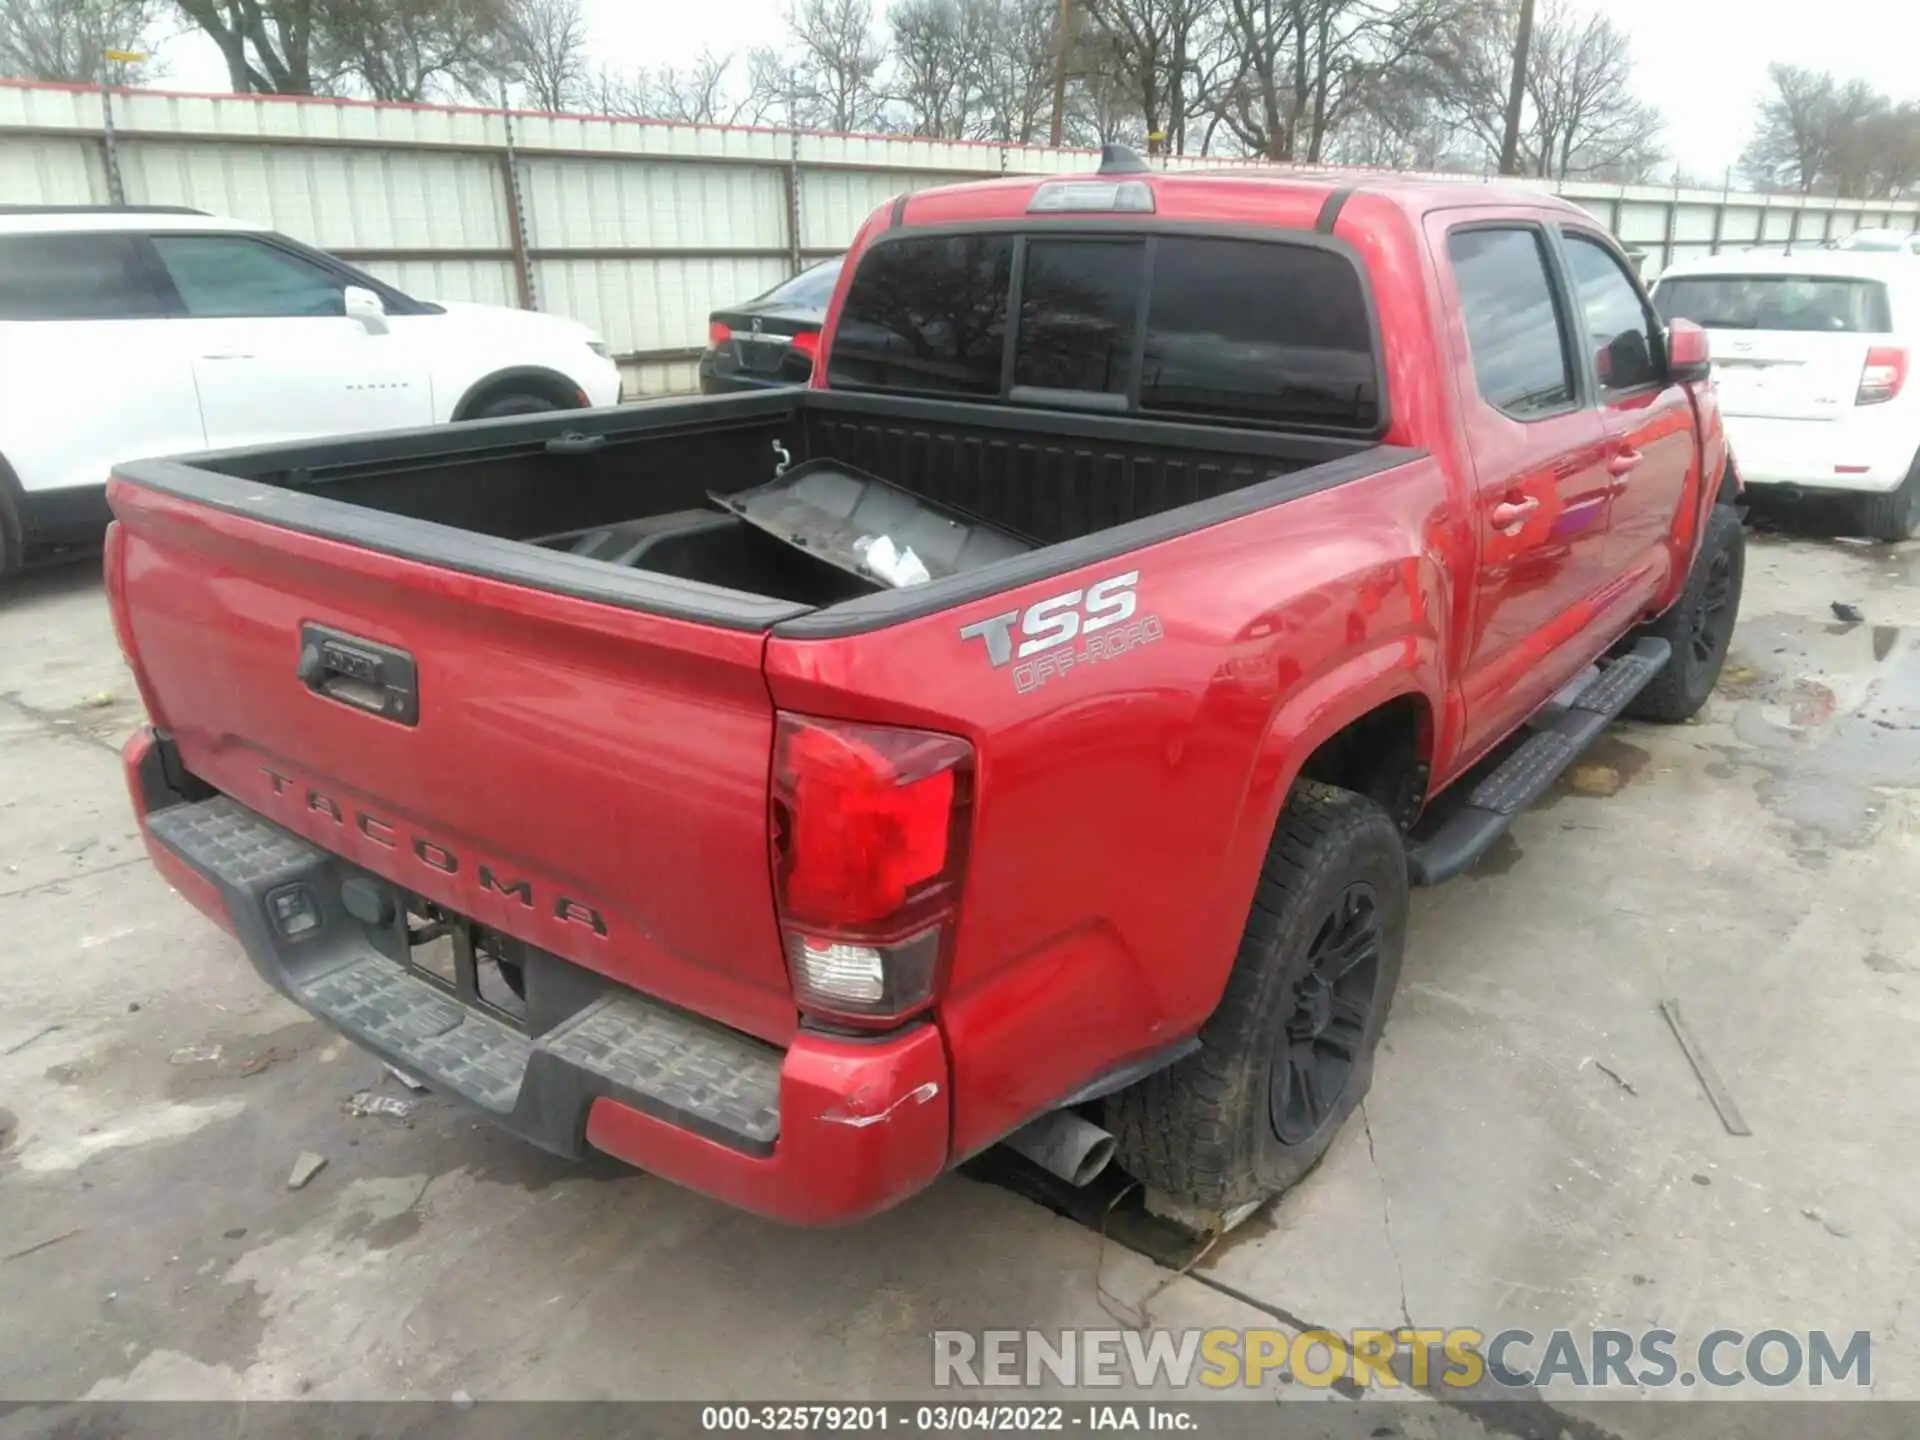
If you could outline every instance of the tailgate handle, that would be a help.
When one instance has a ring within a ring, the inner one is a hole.
[[[405,651],[318,625],[302,625],[296,676],[314,694],[411,727],[418,722],[417,668],[412,657]]]
[[[569,432],[545,441],[545,453],[568,456],[591,454],[604,447],[607,438],[603,435],[591,435]]]

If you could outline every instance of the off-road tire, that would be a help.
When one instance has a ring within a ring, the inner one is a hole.
[[[1403,956],[1409,880],[1399,827],[1381,806],[1357,793],[1302,780],[1280,814],[1225,992],[1201,1032],[1199,1051],[1108,1099],[1106,1113],[1121,1165],[1143,1183],[1195,1212],[1219,1216],[1289,1189],[1313,1168],[1370,1085],[1374,1052],[1386,1021]],[[1317,1129],[1289,1143],[1281,1138],[1273,1112],[1275,1066],[1283,1063],[1314,948],[1348,896],[1368,892],[1379,920],[1371,999],[1357,1027],[1350,1070]]]
[[[24,557],[24,528],[13,501],[11,475],[4,461],[0,461],[0,580],[4,580],[20,570]]]
[[[479,406],[466,418],[476,420],[545,413],[563,408],[544,396],[526,392],[511,392],[494,397]]]
[[[1625,708],[1631,718],[1662,723],[1680,723],[1692,717],[1710,697],[1723,667],[1737,619],[1743,585],[1745,532],[1737,511],[1717,505],[1708,512],[1705,536],[1679,601],[1640,633],[1668,641],[1672,651],[1669,662]]]
[[[1884,542],[1898,542],[1911,538],[1920,523],[1920,456],[1917,456],[1906,477],[1894,490],[1885,493],[1860,495],[1856,501],[1856,519],[1861,530],[1867,537]]]

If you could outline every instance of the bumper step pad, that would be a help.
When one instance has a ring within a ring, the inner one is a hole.
[[[1410,878],[1417,884],[1436,884],[1468,869],[1512,824],[1518,813],[1545,792],[1576,757],[1588,748],[1671,658],[1667,641],[1645,637],[1629,651],[1592,672],[1577,689],[1569,687],[1535,717],[1535,729],[1515,747],[1506,748],[1457,787],[1468,796],[1465,804],[1450,808],[1443,802],[1416,827],[1407,849]]]
[[[350,877],[373,878],[222,795],[206,801],[170,807],[147,816],[152,836],[218,885],[255,967],[296,1002],[366,1048],[479,1109],[545,1148],[569,1155],[580,1154],[591,1100],[604,1096],[749,1154],[770,1154],[778,1137],[781,1049],[613,986],[541,1035],[532,1036],[455,997],[401,961],[405,943],[354,920],[340,903],[340,883]],[[289,886],[305,887],[325,920],[316,932],[289,941],[270,925],[265,896]]]

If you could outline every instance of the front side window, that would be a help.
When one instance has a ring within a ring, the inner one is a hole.
[[[1638,291],[1613,253],[1598,240],[1565,230],[1567,259],[1576,298],[1586,318],[1587,331],[1595,347],[1595,374],[1604,388],[1627,390],[1659,381],[1661,372],[1652,321]]]
[[[0,321],[67,321],[154,318],[172,313],[172,298],[145,267],[137,236],[117,233],[65,233],[0,236]]]
[[[1448,237],[1448,250],[1468,339],[1477,390],[1486,403],[1517,419],[1528,420],[1563,410],[1574,402],[1574,388],[1563,321],[1554,298],[1542,236],[1532,228],[1454,230]]]
[[[862,258],[843,304],[830,361],[830,381],[855,387],[983,396],[999,394],[1014,246],[1011,235],[914,237],[877,244]]]
[[[344,316],[344,282],[330,271],[275,246],[248,237],[224,235],[153,235],[152,244],[180,295],[187,315],[193,318],[274,318]]]

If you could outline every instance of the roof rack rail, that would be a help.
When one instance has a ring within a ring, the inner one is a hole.
[[[189,207],[168,205],[58,204],[0,204],[0,215],[165,214],[206,216],[209,212]]]

